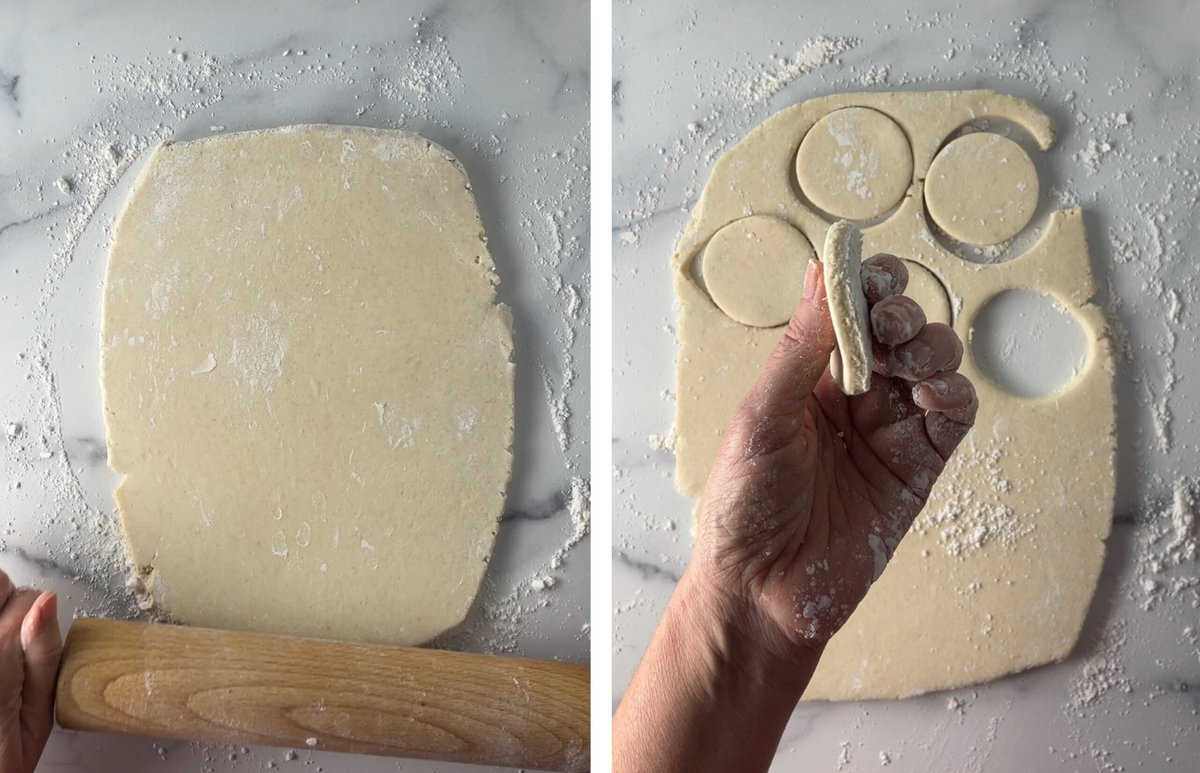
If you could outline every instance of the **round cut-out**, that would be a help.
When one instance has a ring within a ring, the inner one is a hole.
[[[911,183],[913,166],[911,149],[903,130],[890,118],[877,110],[861,107],[849,107],[832,112],[816,122],[802,140],[796,159],[796,176],[803,194],[819,208],[838,217],[853,220],[868,220],[883,214],[899,202]]]
[[[731,318],[743,324],[756,327],[773,327],[787,323],[801,295],[806,264],[816,255],[805,235],[785,221],[770,216],[750,216],[736,221],[720,229],[707,244],[701,260],[701,274],[709,294],[718,307]]]
[[[1001,135],[987,132],[975,132],[955,139],[941,150],[931,164],[925,183],[926,206],[934,222],[950,237],[969,244],[994,245],[1010,240],[1030,222],[1037,204],[1039,188],[1037,173],[1029,156],[1017,143]]]
[[[952,320],[952,308],[948,294],[943,284],[933,272],[915,261],[905,260],[904,262],[908,270],[908,283],[904,294],[917,302],[923,309],[928,322],[937,322],[949,325]]]
[[[1007,290],[989,300],[973,321],[970,336],[971,353],[979,369],[999,387],[1019,397],[1034,398],[1058,392],[1074,381],[1084,366],[1088,355],[1088,339],[1074,316],[1052,297],[1032,290]]]

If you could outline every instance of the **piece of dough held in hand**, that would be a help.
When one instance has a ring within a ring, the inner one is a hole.
[[[513,376],[510,316],[495,299],[496,276],[466,174],[449,152],[409,132],[335,126],[295,126],[161,145],[139,178],[119,222],[108,265],[103,318],[102,373],[110,465],[124,476],[116,495],[137,575],[157,608],[180,622],[206,626],[386,643],[421,643],[461,621],[476,594],[493,545],[511,465]]]
[[[824,277],[831,318],[837,342],[830,360],[831,375],[844,394],[859,395],[869,391],[873,364],[870,325],[861,279],[862,235],[856,227],[845,221],[838,221],[828,229],[824,243],[823,260]]]

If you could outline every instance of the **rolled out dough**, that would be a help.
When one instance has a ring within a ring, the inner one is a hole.
[[[736,221],[718,231],[704,249],[701,273],[709,293],[726,314],[743,324],[759,327],[771,327],[786,324],[802,294],[805,268],[816,253],[803,234],[786,222],[773,217],[753,216]]]
[[[728,420],[779,339],[780,331],[743,326],[725,315],[695,280],[690,265],[713,234],[734,219],[765,213],[789,223],[822,251],[829,220],[797,194],[793,170],[798,148],[819,121],[848,107],[871,107],[899,125],[911,146],[913,184],[887,218],[863,229],[863,254],[892,253],[927,271],[914,277],[910,295],[930,294],[942,303],[925,305],[929,320],[945,316],[969,348],[961,369],[976,384],[981,406],[976,424],[936,485],[927,505],[858,609],[826,648],[805,699],[891,698],[976,683],[1065,657],[1074,647],[1099,575],[1113,512],[1114,413],[1112,359],[1103,312],[1091,301],[1096,291],[1079,209],[1051,212],[1037,241],[1025,253],[1003,263],[980,265],[955,256],[928,228],[923,185],[934,157],[961,128],[984,116],[1017,122],[1046,150],[1055,140],[1050,119],[1025,100],[989,91],[838,94],[801,102],[770,117],[718,160],[673,255],[674,283],[679,303],[679,346],[677,358],[676,481],[683,494],[699,497]],[[975,317],[991,298],[1010,288],[1030,288],[1053,295],[1080,322],[1090,342],[1086,363],[1067,389],[1032,400],[1005,392],[982,375],[969,345]],[[907,158],[901,154],[879,159],[906,169]],[[958,177],[946,182],[975,185],[975,179]]]
[[[334,126],[293,126],[162,145],[153,152],[120,217],[109,259],[103,315],[102,372],[110,465],[124,476],[116,494],[133,563],[154,605],[178,621],[197,625],[374,642],[419,643],[462,621],[479,585],[493,544],[511,464],[513,372],[509,313],[495,298],[496,277],[467,177],[449,152],[406,132]]]
[[[908,282],[904,294],[919,303],[925,313],[927,322],[936,322],[948,325],[952,325],[953,317],[950,300],[942,283],[927,267],[910,260],[904,260],[908,273]]]
[[[866,300],[861,283],[862,239],[861,232],[848,222],[838,221],[828,229],[825,241],[823,268],[830,315],[838,344],[831,356],[831,374],[843,393],[857,396],[869,390],[873,365],[871,336]]]

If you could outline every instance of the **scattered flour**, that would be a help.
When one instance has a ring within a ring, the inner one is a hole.
[[[842,54],[855,48],[859,43],[858,39],[847,37],[833,37],[822,35],[808,40],[791,58],[777,57],[753,79],[744,86],[741,98],[747,107],[768,101],[796,79],[836,61]]]
[[[1118,620],[1104,635],[1097,651],[1085,660],[1070,689],[1068,709],[1081,716],[1090,708],[1094,706],[1107,694],[1113,691],[1129,694],[1133,691],[1132,683],[1125,676],[1120,656],[1127,639],[1127,623]]]

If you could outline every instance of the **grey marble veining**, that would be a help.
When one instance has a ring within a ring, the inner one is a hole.
[[[167,4],[11,2],[0,5],[0,526],[0,564],[16,581],[57,589],[64,629],[74,613],[132,616],[137,611],[124,587],[119,527],[113,509],[98,385],[99,311],[109,230],[149,148],[159,141],[301,122],[324,122],[406,128],[449,148],[468,170],[501,280],[500,299],[513,308],[518,392],[513,476],[492,562],[468,622],[442,642],[458,647],[580,662],[588,660],[588,541],[567,552],[552,591],[531,592],[529,578],[546,570],[573,530],[568,513],[573,477],[587,478],[588,207],[588,19],[586,2],[407,2],[304,2],[282,6],[240,3]],[[301,752],[293,762],[279,749],[241,749],[57,731],[41,768],[60,771],[217,770],[262,769],[270,761],[283,770],[478,770],[474,767]],[[550,402],[561,402],[567,443],[561,447]],[[581,310],[572,314],[571,288],[580,294]]]
[[[1200,756],[1200,727],[1192,683],[1200,676],[1200,599],[1187,590],[1143,608],[1147,534],[1161,521],[1176,479],[1195,480],[1200,444],[1194,405],[1199,397],[1194,268],[1200,237],[1194,214],[1200,107],[1196,91],[1200,54],[1191,31],[1200,23],[1200,7],[1180,0],[1150,4],[1032,0],[972,4],[926,0],[903,4],[762,2],[614,4],[614,297],[614,417],[614,694],[619,700],[692,548],[692,504],[672,486],[674,458],[664,447],[673,419],[675,325],[669,263],[674,244],[717,156],[773,112],[806,98],[835,92],[988,87],[1029,98],[1053,117],[1060,138],[1039,172],[1055,207],[1080,205],[1118,352],[1118,468],[1116,518],[1101,581],[1076,652],[1065,661],[985,685],[898,701],[799,705],[784,737],[774,769],[972,771],[1195,770]],[[793,79],[766,100],[752,96],[764,73],[777,73],[810,40],[822,35],[855,39],[835,61]],[[1078,698],[1097,673],[1109,686],[1089,702]],[[1196,576],[1200,569],[1193,561],[1154,578]],[[1106,142],[1111,148],[1097,157],[1088,146]],[[1171,313],[1171,289],[1176,290],[1182,311]]]

